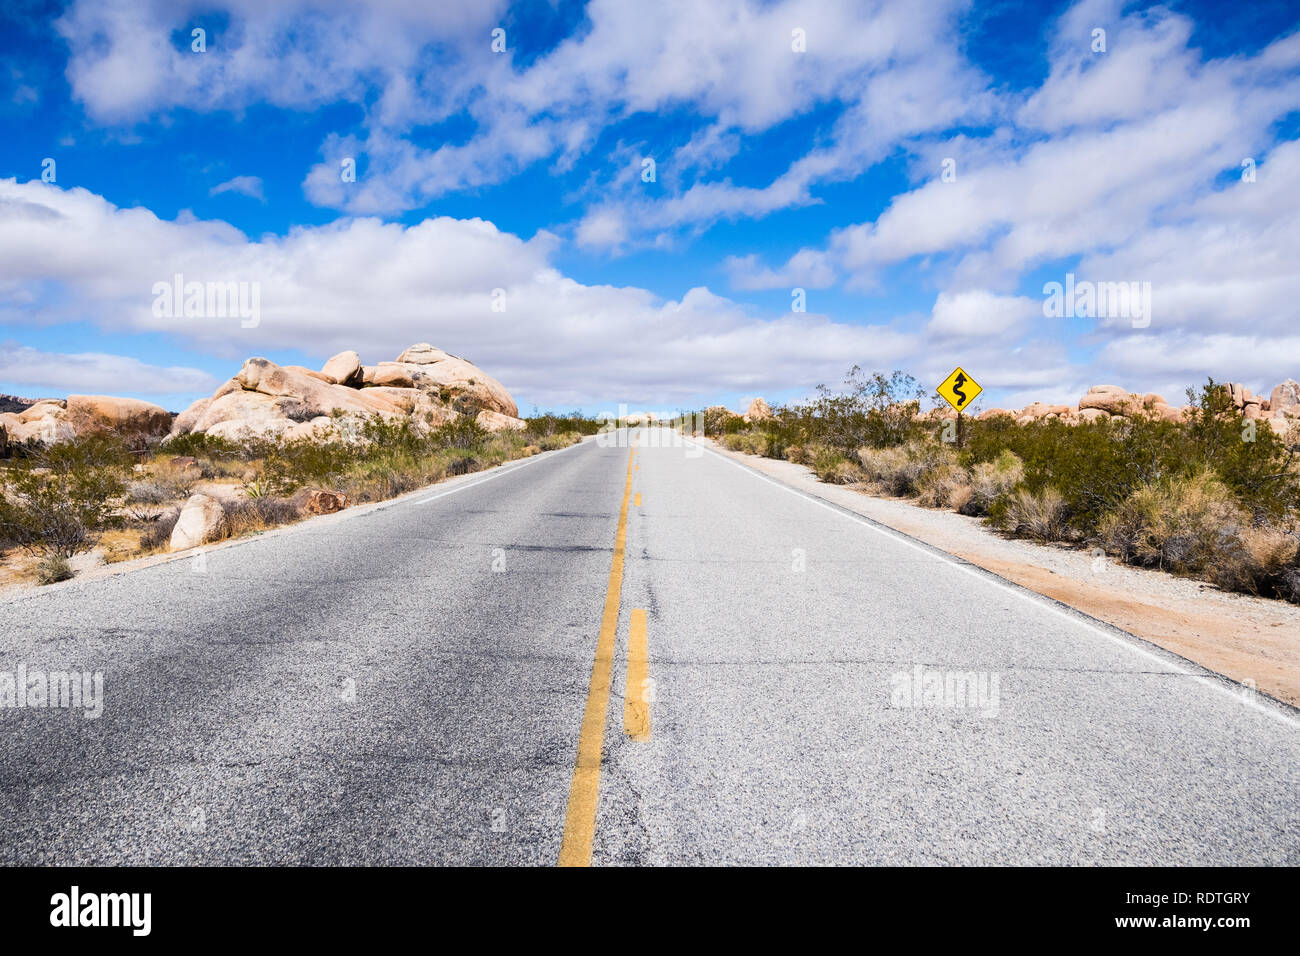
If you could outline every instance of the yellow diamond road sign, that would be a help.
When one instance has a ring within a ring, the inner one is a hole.
[[[967,375],[962,368],[958,367],[951,373],[937,389],[939,395],[945,399],[952,407],[960,412],[970,405],[982,391],[982,387]]]

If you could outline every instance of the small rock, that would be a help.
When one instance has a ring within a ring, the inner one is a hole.
[[[347,497],[339,493],[323,490],[310,490],[304,496],[300,507],[303,512],[314,515],[328,514],[343,510],[347,505]]]

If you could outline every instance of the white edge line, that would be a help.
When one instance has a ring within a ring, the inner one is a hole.
[[[1103,629],[1084,616],[1073,614],[1043,600],[1035,593],[1001,580],[993,573],[956,559],[938,549],[933,549],[854,513],[771,478],[740,462],[695,442],[690,442],[704,451],[758,479],[790,493],[807,502],[823,508],[957,569],[1053,614],[1079,625],[1119,646],[1126,648],[1170,669],[1174,673],[1191,678],[1215,689],[1241,703],[1300,730],[1300,721],[1290,715],[1226,687],[1218,680],[1183,669],[1150,651]]]

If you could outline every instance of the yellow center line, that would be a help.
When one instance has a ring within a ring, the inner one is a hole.
[[[635,741],[642,742],[651,740],[650,700],[648,666],[647,617],[645,609],[634,609],[630,616],[630,624],[625,693],[624,731]]]
[[[641,493],[637,493],[635,497],[635,507],[641,507],[642,503],[642,498]]]
[[[635,438],[629,454],[626,482],[616,534],[614,553],[608,580],[605,604],[579,737],[578,751],[572,778],[558,866],[590,866],[598,802],[600,768],[618,620],[626,541],[626,529],[632,479]]]

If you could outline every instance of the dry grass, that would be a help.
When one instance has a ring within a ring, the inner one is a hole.
[[[38,561],[35,569],[36,579],[39,584],[46,585],[68,580],[74,577],[74,572],[66,559],[57,555],[47,554]]]
[[[993,525],[1017,536],[1028,537],[1040,542],[1060,541],[1064,538],[1067,531],[1065,521],[1066,508],[1063,496],[1053,488],[1047,487],[1037,492],[1024,488],[1019,488],[1009,494],[1004,500],[1005,506],[993,519]]]
[[[109,564],[122,562],[138,556],[139,552],[142,533],[141,527],[131,527],[107,532],[101,536],[98,545],[105,563]],[[142,528],[149,528],[145,524]]]
[[[886,493],[897,496],[919,495],[926,477],[938,471],[956,468],[957,458],[955,450],[946,444],[928,440],[915,440],[904,445],[882,448],[863,447],[856,452],[866,478]]]
[[[262,531],[295,521],[301,516],[298,510],[290,501],[282,498],[265,496],[249,499],[238,499],[221,503],[225,516],[226,537],[237,537]]]
[[[1004,450],[992,461],[976,463],[970,471],[970,492],[960,504],[954,504],[954,509],[966,515],[978,516],[987,514],[994,502],[1008,494],[1023,480],[1024,470],[1022,460],[1009,450]]]

